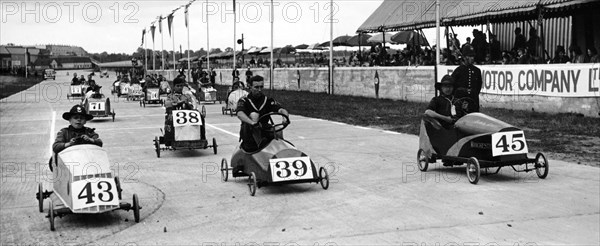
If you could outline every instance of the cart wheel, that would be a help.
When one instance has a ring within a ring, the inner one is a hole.
[[[426,172],[428,168],[429,163],[429,159],[425,154],[424,150],[423,149],[419,149],[417,155],[417,163],[419,168],[422,172]]]
[[[140,107],[142,107],[142,101],[140,101],[139,104]]]
[[[228,178],[228,164],[226,158],[223,158],[221,164],[221,175],[222,181],[227,182]]]
[[[142,100],[141,102],[144,108],[146,107],[146,105],[145,101]]]
[[[225,107],[222,107],[222,115],[225,115]]]
[[[133,194],[133,202],[132,202],[134,217],[135,222],[138,223],[140,221],[140,217],[139,213],[140,207],[138,198],[137,194]]]
[[[50,198],[49,205],[49,209],[48,216],[50,224],[50,229],[51,231],[55,231],[54,220],[55,215],[54,212],[54,208],[52,200]]]
[[[120,201],[122,198],[122,189],[121,187],[119,178],[116,176],[114,177],[116,188],[117,188],[118,198]]]
[[[203,104],[201,111],[201,115],[204,117],[206,117],[206,109],[204,105]]]
[[[320,167],[319,171],[319,175],[320,183],[323,189],[326,190],[328,189],[329,185],[329,178],[327,170],[323,167]]]
[[[466,170],[468,179],[469,179],[469,182],[473,184],[477,184],[479,180],[480,176],[480,168],[479,161],[474,157],[470,157],[468,161]]]
[[[113,109],[112,116],[112,120],[114,123],[115,119],[115,115],[116,115]]]
[[[218,146],[215,138],[212,138],[212,142],[213,146],[212,144],[214,154],[216,155],[217,153],[217,148]]]
[[[156,152],[157,156],[157,158],[160,158],[160,147],[159,138],[157,137],[155,137],[154,142]]]
[[[254,172],[251,172],[250,179],[251,182],[248,184],[249,190],[251,196],[255,196],[256,191],[257,187],[257,185],[256,176]]]
[[[42,213],[43,213],[43,199],[44,201],[43,192],[43,187],[42,183],[39,183],[38,188],[38,192],[37,196],[39,208],[39,212]]]
[[[535,161],[535,168],[537,175],[540,179],[545,179],[547,176],[549,171],[549,167],[548,162],[546,158],[542,153],[538,153],[536,156]]]

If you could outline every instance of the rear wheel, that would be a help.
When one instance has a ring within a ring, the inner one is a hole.
[[[39,183],[38,188],[38,192],[37,196],[39,208],[39,212],[42,213],[43,213],[43,199],[44,201],[43,192],[43,187],[42,183]]]
[[[139,211],[141,207],[140,207],[138,198],[137,194],[133,194],[133,202],[132,202],[134,217],[135,222],[138,223],[140,220],[140,216]]]
[[[225,115],[226,110],[225,107],[222,107],[222,115]]]
[[[420,171],[424,172],[427,171],[429,163],[429,158],[425,155],[425,151],[423,149],[419,149],[417,155],[417,163],[420,170]]]
[[[468,159],[466,171],[468,179],[471,184],[477,184],[479,180],[480,176],[480,166],[479,162],[476,157],[472,157]]]
[[[228,168],[228,164],[226,158],[223,158],[221,164],[221,175],[222,181],[227,182],[228,180],[228,173],[229,175]]]
[[[248,184],[249,190],[251,196],[255,196],[256,191],[257,187],[257,185],[256,176],[254,172],[251,172],[250,179],[250,183]]]
[[[215,138],[212,138],[212,142],[213,146],[212,144],[214,154],[216,155],[217,153],[217,148],[218,146]]]
[[[537,175],[540,179],[544,179],[547,177],[549,170],[548,162],[546,158],[542,153],[538,153],[536,156],[535,161],[535,168]]]
[[[319,180],[321,185],[324,190],[327,190],[329,186],[329,178],[327,170],[323,167],[320,167],[319,172]]]
[[[154,142],[156,154],[157,154],[157,158],[160,158],[160,147],[159,138],[157,137],[155,137]]]
[[[54,208],[52,200],[50,198],[49,204],[49,208],[48,217],[50,224],[50,229],[51,231],[55,231],[54,219],[55,217],[54,212]]]

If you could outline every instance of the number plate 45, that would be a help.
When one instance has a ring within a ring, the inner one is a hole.
[[[528,154],[528,149],[523,131],[512,131],[510,132],[501,132],[492,134],[492,155],[495,156],[509,155],[520,154]]]
[[[309,157],[294,157],[290,158],[270,159],[270,165],[272,180],[274,182],[288,181],[295,180],[313,179],[313,172],[311,163]]]

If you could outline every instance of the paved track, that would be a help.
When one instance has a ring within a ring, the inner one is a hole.
[[[162,107],[140,108],[138,102],[113,101],[117,120],[92,120],[87,126],[96,128],[103,140],[111,161],[123,183],[124,201],[131,201],[131,193],[137,193],[143,206],[140,223],[133,222],[133,213],[121,211],[91,216],[69,216],[56,219],[56,232],[51,232],[45,214],[38,213],[35,195],[38,181],[50,188],[47,161],[50,155],[50,145],[57,131],[68,124],[60,116],[76,102],[66,100],[69,77],[60,71],[56,81],[46,81],[29,90],[4,99],[0,105],[0,147],[2,174],[0,193],[1,244],[82,244],[96,242],[100,244],[121,245],[132,243],[140,245],[165,244],[175,245],[222,244],[283,245],[293,243],[305,245],[363,245],[370,244],[441,245],[535,245],[557,244],[596,245],[600,243],[600,169],[550,160],[550,175],[543,181],[533,174],[516,174],[507,168],[498,175],[482,177],[478,185],[468,184],[463,167],[449,168],[433,165],[427,173],[419,172],[415,162],[418,145],[418,137],[297,116],[291,116],[292,123],[285,133],[286,138],[312,157],[317,165],[328,167],[332,181],[329,190],[323,190],[319,185],[307,184],[260,188],[255,197],[249,196],[245,178],[224,183],[220,181],[219,165],[222,158],[230,158],[238,139],[239,121],[235,118],[221,115],[221,105],[207,105],[207,138],[217,138],[219,154],[213,155],[212,149],[191,151],[163,152],[160,159],[156,158],[151,139],[159,135],[164,119]],[[110,79],[95,78],[108,96],[114,77],[112,73]]]

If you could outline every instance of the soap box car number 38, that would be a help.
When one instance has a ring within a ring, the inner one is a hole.
[[[523,131],[512,131],[508,132],[501,132],[492,134],[492,155],[495,156],[509,155],[520,154],[527,154],[528,150]]]
[[[117,188],[114,179],[106,178],[94,178],[72,182],[73,209],[78,209],[101,205],[119,205],[118,195],[116,192]]]
[[[311,163],[309,157],[306,156],[304,157],[282,158],[278,159],[269,159],[271,172],[273,182],[277,182],[294,180],[313,179],[313,172]]]
[[[200,115],[197,111],[191,110],[175,110],[177,111],[173,111],[173,125],[176,126],[183,126],[198,125],[202,125],[202,121],[201,120]]]

